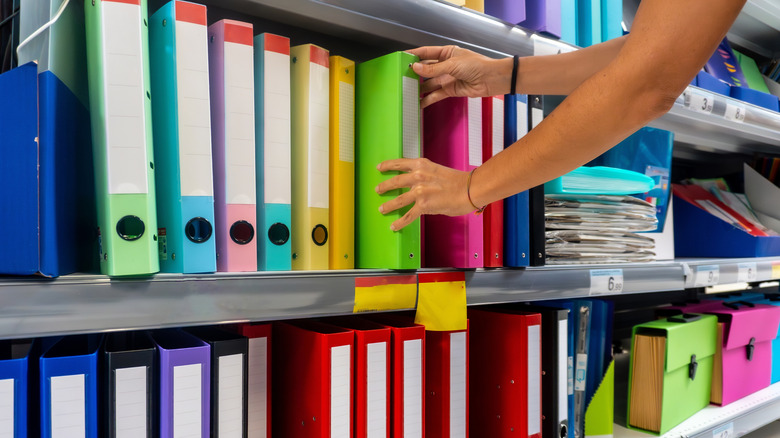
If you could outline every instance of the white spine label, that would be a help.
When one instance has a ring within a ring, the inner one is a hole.
[[[265,50],[264,55],[264,63],[263,106],[264,110],[263,153],[264,202],[268,204],[291,204],[291,97],[290,74],[290,60],[289,55]]]
[[[329,69],[312,61],[310,65],[309,100],[309,127],[308,150],[308,206],[315,208],[329,208]]]
[[[345,345],[331,348],[331,370],[330,374],[331,378],[330,397],[330,438],[350,438],[351,412],[352,407],[350,403],[352,391],[351,381],[352,377],[351,361],[352,361],[351,345]]]
[[[340,161],[354,163],[354,126],[355,116],[354,85],[344,82],[339,82],[339,157]]]
[[[450,438],[463,438],[467,437],[466,422],[467,413],[466,404],[467,370],[466,355],[466,332],[457,332],[450,335],[450,410],[449,414],[450,434]]]
[[[422,340],[417,339],[413,340],[404,341],[403,353],[404,355],[403,364],[404,368],[403,381],[403,438],[421,438],[423,429],[422,408],[423,391],[422,386],[422,374],[423,376],[422,363],[423,356],[422,349]]]
[[[420,158],[420,122],[419,87],[418,80],[407,76],[402,76],[402,106],[403,116],[402,121],[403,141],[403,158]]]
[[[226,198],[228,204],[237,204],[256,205],[254,110],[254,79],[253,48],[248,45],[229,42],[224,42],[225,99],[225,132]]]
[[[86,437],[86,413],[85,374],[77,374],[79,375],[57,376],[51,378],[51,438],[81,438]]]
[[[477,167],[482,164],[482,98],[468,98],[467,110],[468,124],[468,162],[469,166]]]
[[[141,438],[146,436],[146,423],[145,419],[149,414],[147,404],[147,367],[119,368],[115,370],[116,394],[115,402],[116,422],[116,438]]]

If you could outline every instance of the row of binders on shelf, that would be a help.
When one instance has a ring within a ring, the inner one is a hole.
[[[694,78],[692,85],[720,94],[728,96],[776,112],[780,112],[780,85],[761,74],[754,59],[732,48],[727,38],[724,38],[715,52],[706,63],[703,70]],[[744,121],[745,115],[744,111],[726,115],[738,121]],[[708,107],[705,101],[702,105],[701,111],[712,112],[712,101]],[[692,105],[699,102],[691,102]]]
[[[622,36],[623,5],[621,1],[599,0],[445,0],[451,3],[475,10],[500,19],[509,23],[520,25],[524,28],[544,34],[578,46],[585,47]]]
[[[628,390],[627,427],[658,434],[663,434],[709,404],[726,405],[780,381],[780,301],[777,296],[754,293],[742,293],[722,300],[710,299],[658,308],[660,319],[633,327]]]
[[[611,326],[611,306],[601,301],[550,302],[546,307],[519,305],[490,306],[469,309],[466,330],[430,331],[405,314],[379,314],[255,324],[43,338],[32,341],[3,341],[0,362],[0,391],[7,402],[0,406],[3,429],[11,437],[101,436],[282,437],[465,437],[470,436],[555,438],[612,433]]]

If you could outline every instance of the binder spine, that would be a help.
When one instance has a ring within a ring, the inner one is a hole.
[[[504,239],[505,265],[511,267],[529,266],[530,258],[528,192],[526,191],[504,199]],[[505,147],[510,147],[528,132],[527,112],[527,97],[522,95],[505,95],[505,110],[504,141]]]
[[[147,13],[146,0],[97,0],[85,8],[90,105],[97,199],[101,273],[117,276],[155,273],[160,269],[157,254],[157,226],[155,200],[155,187],[152,138],[150,77],[149,73]]]
[[[210,96],[212,104],[212,141],[214,170],[217,249],[217,267],[219,271],[257,271],[255,148],[254,121],[254,89],[252,24],[223,19],[209,27]]]
[[[258,270],[282,271],[291,269],[291,137],[290,43],[288,38],[268,33],[255,36],[255,115],[256,158],[257,180],[258,260]]]
[[[500,267],[504,265],[504,200],[499,200],[488,205],[482,215],[484,223],[483,227],[484,261],[485,267]],[[484,97],[482,104],[483,113],[482,148],[482,157],[484,163],[504,149],[504,96]]]

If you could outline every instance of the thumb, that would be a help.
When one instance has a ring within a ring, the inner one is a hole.
[[[426,64],[418,62],[413,63],[412,68],[415,73],[425,78],[431,78],[443,75],[451,74],[455,67],[454,62],[449,59],[442,62]]]

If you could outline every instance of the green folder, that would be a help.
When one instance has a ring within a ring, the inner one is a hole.
[[[632,347],[629,374],[628,428],[660,434],[665,433],[708,405],[710,401],[714,354],[716,350],[717,330],[717,317],[713,315],[685,314],[635,326],[632,331]],[[660,431],[656,432],[636,428],[631,426],[632,419],[630,414],[631,392],[633,381],[634,348],[636,334],[657,335],[666,337]]]
[[[146,0],[110,1],[90,0],[85,2],[85,13],[90,106],[98,216],[99,252],[101,272],[113,276],[143,275],[159,271],[152,134],[151,105],[148,45],[147,7]]]
[[[391,159],[420,157],[420,129],[419,78],[409,66],[420,59],[405,52],[396,52],[359,64],[356,71],[356,129],[357,133],[356,152],[356,267],[380,269],[419,269],[421,264],[420,231],[420,220],[418,219],[400,231],[392,232],[390,225],[408,211],[410,206],[383,216],[378,210],[383,203],[400,195],[402,190],[394,190],[379,196],[375,190],[376,186],[400,172],[380,172],[376,169],[379,163]]]
[[[769,94],[771,94],[767,86],[762,77],[758,67],[754,59],[735,50],[733,50],[734,53],[746,78],[749,88]]]

